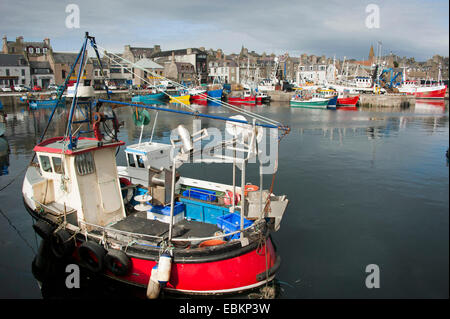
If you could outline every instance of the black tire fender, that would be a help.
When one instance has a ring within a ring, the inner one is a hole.
[[[65,229],[61,229],[54,233],[51,239],[51,246],[53,254],[58,258],[62,258],[70,256],[73,252],[75,248],[75,241],[72,235]]]
[[[41,238],[45,240],[50,238],[55,229],[55,227],[43,220],[39,219],[32,226],[35,231]]]
[[[124,276],[128,274],[131,268],[131,260],[126,253],[120,250],[114,249],[110,249],[105,257],[105,265],[107,269],[117,276]]]
[[[103,270],[104,266],[106,251],[103,247],[96,243],[91,241],[87,241],[80,245],[78,250],[78,254],[83,265],[92,272],[97,273]]]

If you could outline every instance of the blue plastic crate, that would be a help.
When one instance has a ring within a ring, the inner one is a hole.
[[[214,191],[207,190],[195,188],[191,188],[184,191],[183,191],[182,195],[186,197],[191,198],[198,199],[206,201],[216,201],[216,192]]]
[[[170,216],[171,206],[169,205],[165,206],[159,205],[154,205],[150,210],[150,212],[155,213],[161,214],[163,215]],[[174,216],[179,214],[183,212],[185,210],[185,206],[183,203],[179,202],[175,202],[174,209]]]
[[[223,230],[225,234],[233,232],[240,230],[240,225],[241,217],[239,214],[235,213],[231,213],[220,217],[217,217],[217,226]],[[253,221],[248,220],[244,218],[244,228],[246,228],[252,225]],[[225,238],[229,240],[241,238],[240,237],[240,235],[241,234],[237,233],[233,235]]]
[[[229,213],[229,208],[202,202],[188,199],[184,198],[180,198],[180,201],[185,204],[185,218],[189,220],[198,221],[211,224],[217,224],[217,218]]]

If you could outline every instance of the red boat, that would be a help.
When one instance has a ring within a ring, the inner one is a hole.
[[[428,87],[426,86],[417,88],[416,92],[414,92],[414,96],[417,98],[422,99],[443,99],[445,96],[446,91],[448,86],[444,85],[439,85],[437,86],[432,86]]]
[[[35,155],[24,176],[22,191],[25,208],[36,221],[32,228],[43,238],[39,252],[32,264],[33,274],[40,274],[45,277],[53,275],[46,260],[49,254],[62,261],[74,262],[92,273],[145,289],[148,299],[158,298],[161,290],[185,294],[209,295],[238,293],[260,287],[272,281],[280,265],[280,260],[270,234],[278,230],[288,203],[287,195],[276,195],[269,189],[247,183],[246,170],[254,167],[249,164],[260,156],[255,141],[259,132],[250,123],[257,116],[249,111],[231,117],[213,116],[214,120],[223,121],[229,136],[223,145],[234,145],[237,139],[242,139],[242,158],[235,151],[232,160],[234,171],[237,165],[242,170],[240,184],[233,173],[232,184],[183,176],[178,169],[194,157],[194,142],[208,137],[208,130],[204,128],[192,134],[181,124],[177,126],[178,136],[170,139],[170,143],[144,142],[127,146],[124,151],[126,166],[117,166],[116,157],[119,147],[126,144],[118,139],[119,122],[110,104],[128,105],[133,108],[134,123],[143,127],[147,111],[135,109],[140,105],[119,101],[103,100],[104,104],[92,99],[78,102],[76,89],[67,120],[66,135],[41,140],[34,148]],[[210,115],[151,106],[169,116],[176,113],[211,119]],[[86,35],[80,62],[75,60],[72,71],[76,64],[85,65],[87,43],[95,44],[95,39]],[[215,162],[231,169],[229,157],[211,154]],[[288,132],[288,128],[264,122],[266,126]],[[239,101],[256,104],[255,96]],[[206,146],[198,150],[202,154],[213,149]],[[198,165],[210,163],[206,160],[194,163]],[[94,137],[76,135],[79,131]],[[186,173],[195,173],[193,169],[186,169]],[[104,130],[107,121],[111,130]],[[92,115],[86,110],[96,110]],[[263,173],[260,169],[260,181]]]
[[[337,101],[337,109],[348,110],[356,110],[357,108],[356,106],[359,100],[359,95],[352,97],[346,97],[338,98]]]
[[[252,96],[238,97],[228,97],[228,103],[232,104],[241,105],[256,105],[257,101],[256,97],[253,94]]]
[[[195,95],[191,95],[191,100],[189,101],[193,104],[203,105],[207,105],[208,99],[207,101],[207,96],[206,92],[204,93],[203,93]]]

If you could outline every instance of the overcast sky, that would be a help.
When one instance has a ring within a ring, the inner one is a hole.
[[[112,51],[121,52],[125,44],[151,47],[158,43],[163,50],[191,47],[220,48],[226,53],[239,53],[242,45],[259,53],[263,52],[281,54],[288,51],[291,56],[298,56],[302,53],[361,59],[366,59],[372,43],[376,49],[377,41],[382,41],[383,54],[392,53],[402,56],[412,56],[419,60],[425,60],[436,54],[449,56],[449,0],[383,0],[310,0],[306,1],[260,0],[163,0],[116,1],[93,0],[85,1],[65,0],[61,1],[53,0],[26,1],[22,0],[0,0],[0,32],[11,40],[22,34],[26,41],[40,41],[48,36],[55,51],[79,51],[84,31],[90,31],[100,45]],[[70,13],[65,13],[68,4],[77,4],[80,11],[80,28],[66,28],[66,20]],[[375,15],[374,11],[365,12],[368,4],[376,4],[379,9],[379,28],[366,28],[366,20],[369,15]]]

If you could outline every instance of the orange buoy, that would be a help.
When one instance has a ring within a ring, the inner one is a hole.
[[[249,184],[245,185],[244,190],[244,195],[247,196],[248,194],[248,192],[252,192],[260,190],[258,189],[260,188],[256,185]]]
[[[206,240],[199,244],[199,248],[214,246],[224,244],[227,242],[222,240],[216,239],[212,239],[210,240]]]

